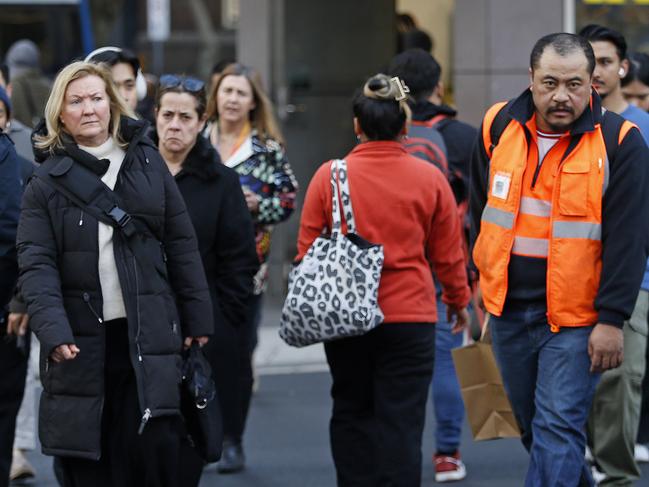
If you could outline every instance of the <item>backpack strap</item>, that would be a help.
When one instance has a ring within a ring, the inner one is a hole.
[[[451,121],[455,119],[453,116],[446,114],[438,114],[432,118],[429,122],[431,127],[436,129],[439,131],[443,130],[446,125]]]
[[[489,158],[500,141],[500,138],[512,119],[511,115],[509,113],[509,109],[515,101],[511,100],[506,103],[502,103],[494,106],[487,114],[489,116],[491,111],[499,107],[493,118],[489,127],[489,145],[488,143],[489,150],[487,151]],[[488,147],[486,143],[484,147]]]
[[[67,198],[102,223],[112,226],[124,236],[128,247],[144,268],[151,268],[152,263],[143,245],[143,239],[135,236],[157,239],[146,223],[134,218],[124,209],[120,197],[102,181],[97,174],[67,156],[59,159],[51,164],[44,164],[37,169],[35,176],[53,189]]]
[[[434,128],[438,130],[444,126],[446,121],[447,121],[453,118],[446,114],[439,114],[427,120],[412,120],[411,124],[430,128]]]
[[[128,237],[137,232],[134,221],[128,213],[120,207],[120,199],[98,176],[82,165],[74,162],[72,158],[65,156],[52,165],[42,166],[37,169],[36,176],[55,190],[69,199],[75,204],[89,213],[103,223],[110,225],[119,230]]]

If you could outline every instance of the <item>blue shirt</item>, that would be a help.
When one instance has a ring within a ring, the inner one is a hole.
[[[624,118],[632,122],[637,125],[647,144],[649,145],[649,114],[636,106],[631,104],[620,114]],[[641,287],[644,290],[649,291],[649,261],[647,261],[646,267]]]

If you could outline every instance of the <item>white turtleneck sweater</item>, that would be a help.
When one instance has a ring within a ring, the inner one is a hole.
[[[99,256],[98,265],[99,277],[103,299],[103,320],[107,321],[126,317],[123,295],[116,266],[113,244],[113,227],[98,221],[98,240]],[[106,159],[110,162],[108,170],[100,179],[112,190],[115,186],[118,174],[125,156],[125,151],[120,148],[111,136],[107,141],[98,147],[87,147],[79,145],[79,148],[99,159]]]

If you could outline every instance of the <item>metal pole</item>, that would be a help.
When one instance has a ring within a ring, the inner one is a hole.
[[[163,73],[164,65],[164,41],[152,41],[152,65],[153,71],[156,75],[160,75]]]
[[[563,31],[570,33],[575,33],[576,27],[576,11],[575,0],[563,0]]]
[[[89,0],[80,0],[79,5],[79,10],[81,34],[82,45],[84,56],[95,50],[94,37],[92,27]]]

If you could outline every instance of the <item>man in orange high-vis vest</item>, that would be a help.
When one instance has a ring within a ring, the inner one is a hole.
[[[530,459],[525,485],[531,487],[593,485],[584,457],[586,421],[600,372],[619,366],[623,359],[623,322],[631,315],[642,277],[647,254],[649,203],[642,193],[649,182],[649,151],[636,127],[610,112],[603,113],[599,96],[591,88],[595,59],[591,46],[584,38],[563,33],[542,37],[533,48],[530,63],[530,88],[510,103],[494,105],[486,114],[471,164],[471,208],[474,239],[473,260],[478,271],[483,302],[489,314],[494,350]]]

